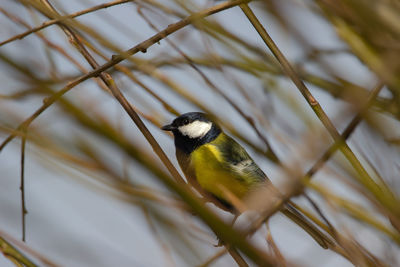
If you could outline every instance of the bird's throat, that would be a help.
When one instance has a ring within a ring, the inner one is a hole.
[[[211,128],[203,137],[199,138],[191,138],[185,135],[184,135],[178,131],[173,131],[175,142],[176,149],[180,149],[183,153],[188,154],[192,153],[193,151],[202,145],[206,144],[213,141],[214,140],[220,135],[221,131],[217,126],[213,125]]]

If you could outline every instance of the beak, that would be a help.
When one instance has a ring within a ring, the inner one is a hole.
[[[163,130],[166,131],[172,131],[177,128],[171,124],[167,124],[169,125],[166,125],[160,128]]]

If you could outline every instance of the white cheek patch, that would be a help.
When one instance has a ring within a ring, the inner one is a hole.
[[[183,126],[178,127],[178,130],[184,135],[189,137],[190,138],[201,138],[206,135],[209,130],[211,129],[212,125],[212,123],[210,122],[199,121],[195,121],[193,122]]]

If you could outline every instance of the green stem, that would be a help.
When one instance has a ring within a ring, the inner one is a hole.
[[[34,263],[19,251],[12,245],[8,242],[2,237],[0,235],[0,251],[8,258],[10,258],[17,261],[17,262],[22,264],[27,267],[36,267],[38,266]]]

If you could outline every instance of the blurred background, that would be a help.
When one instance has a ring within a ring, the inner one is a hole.
[[[145,41],[171,25],[176,31],[148,44],[145,48],[106,70],[180,173],[172,137],[159,129],[180,114],[191,111],[203,111],[213,114],[225,131],[241,143],[278,188],[300,181],[305,185],[305,193],[319,206],[319,213],[302,194],[292,198],[306,216],[336,242],[335,248],[324,250],[298,226],[278,213],[270,217],[268,230],[264,225],[248,242],[280,266],[400,266],[400,208],[398,195],[400,190],[400,2],[387,0],[267,0],[251,1],[248,5],[320,106],[310,105],[263,41],[242,5],[210,0],[123,0],[107,2],[88,0],[2,0],[0,6],[0,133],[0,251],[0,266],[197,266],[233,266],[237,264],[224,247],[214,247],[219,242],[207,223],[188,209],[190,203],[162,181],[164,176],[173,179],[142,133],[100,77],[78,80],[93,70],[93,64],[84,59],[89,55],[100,65],[115,60],[115,56]],[[346,145],[339,142],[338,150],[324,159],[324,153],[339,139],[335,132],[346,132]],[[207,203],[211,211],[229,223],[233,216]],[[182,24],[187,16],[192,16],[188,26]],[[244,257],[247,264],[256,265],[250,257]],[[332,121],[335,130],[326,127]]]

